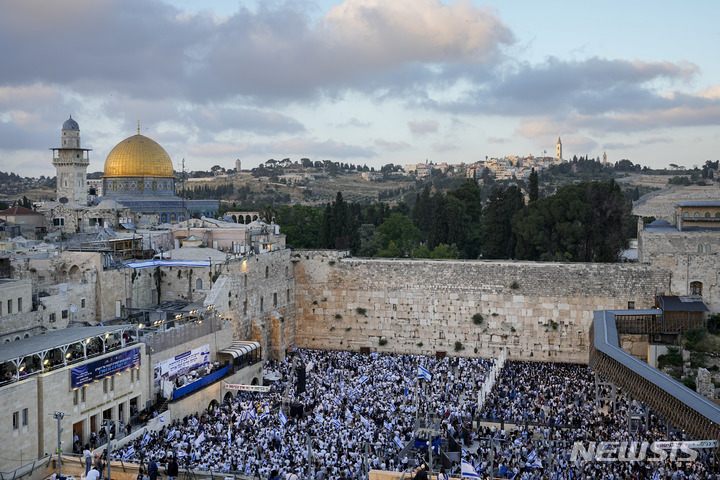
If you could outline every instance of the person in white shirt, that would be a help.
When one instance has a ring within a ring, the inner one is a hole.
[[[95,468],[93,466],[93,468],[89,470],[88,474],[85,476],[85,480],[99,480],[100,475],[99,471]]]

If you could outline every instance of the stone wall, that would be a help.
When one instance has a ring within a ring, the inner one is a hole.
[[[295,294],[294,263],[290,261],[290,250],[286,249],[229,260],[205,301],[206,305],[213,304],[220,316],[231,319],[234,327],[234,338],[244,340],[252,340],[260,342],[263,347],[263,358],[283,359],[287,347],[294,345],[295,315]]]
[[[368,346],[372,351],[434,354],[439,351],[455,355],[495,356],[506,346],[509,358],[557,361],[588,362],[589,330],[595,309],[626,309],[631,301],[638,308],[653,307],[655,292],[666,290],[670,280],[668,273],[652,266],[631,264],[597,264],[479,261],[388,260],[344,258],[335,251],[297,251],[292,255],[295,268],[297,325],[294,343],[301,347],[356,350]],[[473,322],[474,314],[482,314],[483,320],[479,325]]]
[[[718,288],[720,269],[720,235],[716,232],[649,232],[642,230],[638,238],[639,253],[639,261],[663,268],[670,272],[670,283],[663,293],[670,295],[692,295],[691,282],[700,282],[702,286],[702,299],[712,314],[720,312],[720,292]],[[703,245],[703,251],[699,252],[699,245]]]

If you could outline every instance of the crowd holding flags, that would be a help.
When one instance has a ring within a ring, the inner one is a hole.
[[[432,377],[431,373],[425,368],[419,365],[418,366],[418,379],[424,379],[428,381],[431,381]]]
[[[280,408],[278,416],[281,423],[283,427],[285,426],[288,420],[286,416]]]

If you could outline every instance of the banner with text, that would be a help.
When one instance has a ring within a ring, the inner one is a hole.
[[[140,366],[140,348],[130,350],[107,357],[99,360],[93,361],[71,369],[71,388],[75,389],[86,385],[93,382],[130,369],[135,368]]]
[[[210,347],[208,343],[206,345],[196,348],[154,365],[154,378],[156,387],[160,386],[160,380],[171,381],[180,376],[210,363]]]
[[[248,391],[265,392],[269,391],[270,387],[268,386],[249,385],[231,384],[225,384],[225,388],[232,390]]]

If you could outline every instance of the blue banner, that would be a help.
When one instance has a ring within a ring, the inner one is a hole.
[[[140,348],[136,348],[131,350],[113,355],[102,359],[90,362],[78,367],[71,369],[71,388],[74,389],[84,386],[94,381],[102,379],[123,371],[140,366]]]

